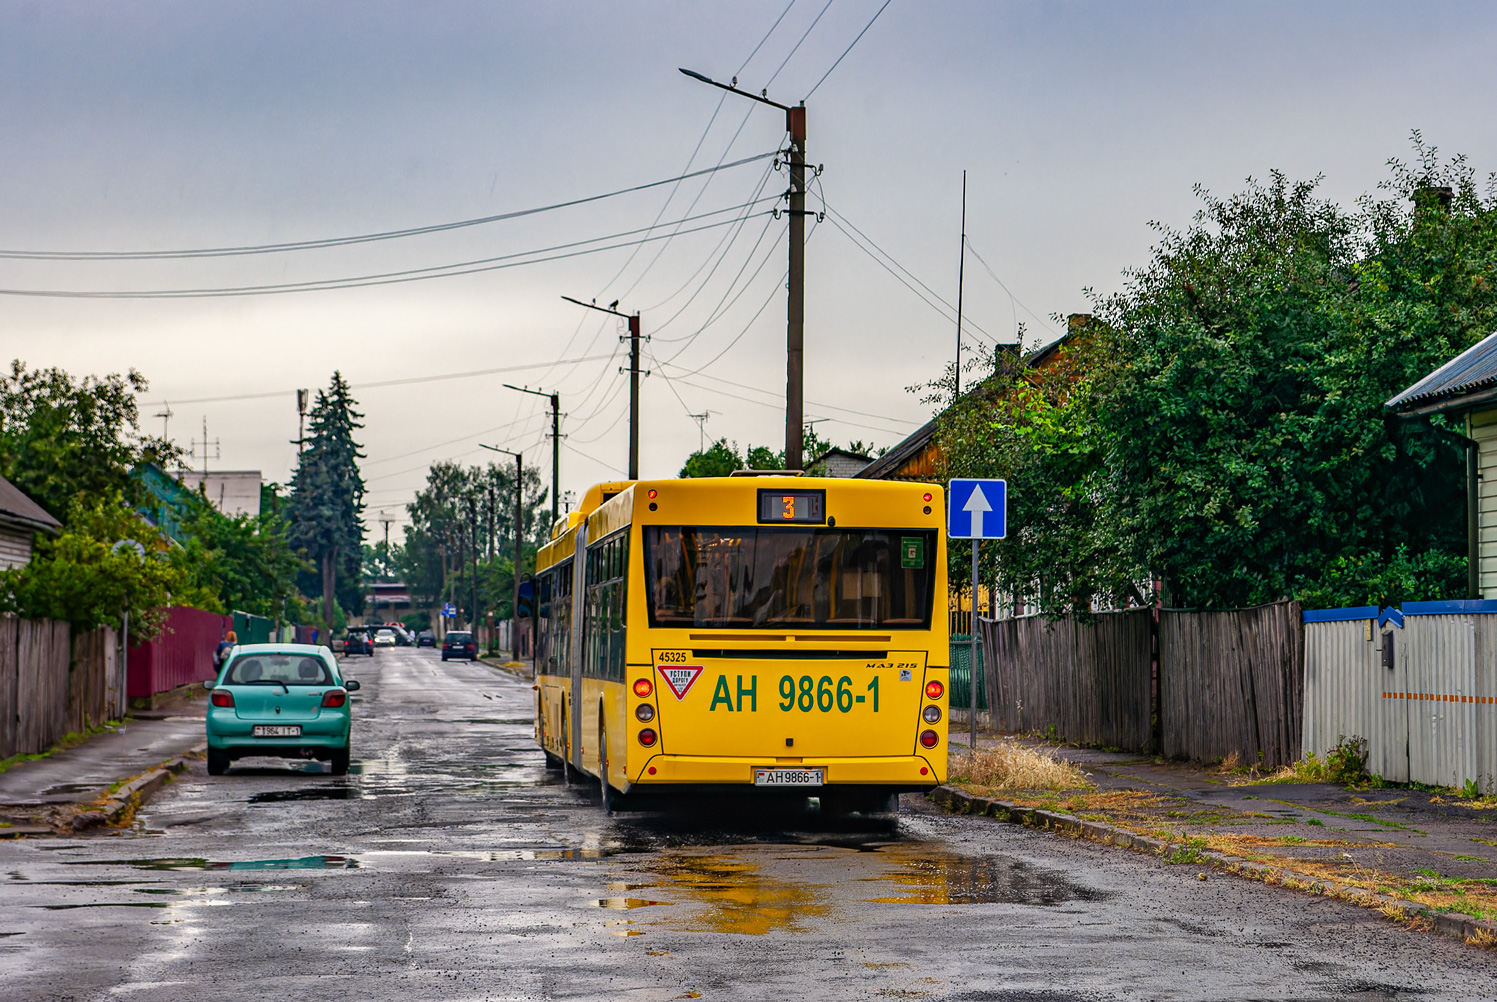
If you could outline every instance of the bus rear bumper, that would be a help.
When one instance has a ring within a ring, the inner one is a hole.
[[[754,786],[756,768],[821,769],[825,786],[873,786],[905,789],[912,791],[931,788],[945,781],[945,758],[941,755],[939,763],[922,756],[804,758],[793,763],[771,757],[723,757],[656,754],[630,773],[630,779],[633,786],[677,785]]]

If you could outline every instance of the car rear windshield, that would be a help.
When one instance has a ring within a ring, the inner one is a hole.
[[[465,644],[471,642],[473,636],[469,633],[463,632],[448,632],[445,637],[446,642],[452,644]]]
[[[225,684],[332,685],[332,675],[323,659],[313,655],[290,653],[257,653],[240,655],[231,662],[224,678]]]
[[[931,619],[935,533],[921,530],[761,527],[691,527],[652,526],[645,529],[649,622],[653,627],[810,628],[928,628]]]

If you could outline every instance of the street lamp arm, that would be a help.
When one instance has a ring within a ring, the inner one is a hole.
[[[779,103],[769,99],[764,95],[756,95],[740,89],[735,86],[718,82],[704,75],[685,68],[678,68],[681,73],[691,78],[710,85],[770,106],[789,113],[792,109],[788,106]]]

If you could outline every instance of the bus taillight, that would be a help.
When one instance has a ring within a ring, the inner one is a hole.
[[[646,747],[651,747],[657,742],[657,734],[652,728],[643,728],[638,735],[638,739],[641,744]],[[932,734],[935,732],[926,732]]]
[[[934,724],[940,721],[942,714],[940,708],[933,704],[926,706],[922,712],[922,717],[924,721],[930,724]]]
[[[933,730],[926,730],[921,733],[919,738],[921,745],[927,748],[933,748],[939,743],[939,735]]]
[[[635,714],[638,720],[642,722],[648,722],[652,720],[655,714],[654,706],[649,703],[642,703],[636,709]]]
[[[647,678],[640,678],[634,682],[633,687],[634,694],[640,698],[646,698],[650,696],[653,690],[652,681]]]
[[[929,681],[925,688],[925,693],[927,698],[933,700],[940,699],[944,693],[944,686],[940,681],[936,680]]]

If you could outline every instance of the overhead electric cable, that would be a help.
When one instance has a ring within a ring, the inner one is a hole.
[[[156,299],[223,298],[259,295],[271,295],[379,286],[469,275],[583,256],[631,246],[637,243],[671,238],[674,234],[648,235],[636,240],[553,254],[549,252],[643,232],[646,228],[614,235],[495,257],[431,267],[342,278],[269,285],[167,290],[47,290],[0,288],[0,295],[42,298],[115,299]],[[740,220],[730,219],[705,224],[681,231],[688,234],[734,224]],[[718,210],[702,216],[714,215],[726,210]]]
[[[552,366],[577,364],[592,361],[612,359],[615,355],[594,355],[553,361],[456,372],[363,383],[350,383],[350,389],[365,389],[464,378],[522,371]],[[294,389],[177,400],[177,404],[211,403],[270,398],[292,394]]]
[[[273,244],[163,251],[100,251],[96,252],[0,250],[0,258],[39,260],[141,260],[252,255],[334,247],[394,239],[471,227],[572,207],[653,188],[775,157],[778,149],[666,179],[605,193],[533,208],[433,225],[352,236]]]
[[[967,245],[967,249],[982,266],[989,275],[1009,296],[1011,300],[1016,303],[1038,322],[1044,325],[1053,325],[1053,321],[1042,318],[1020,300],[982,257],[972,245],[969,237]]]
[[[825,14],[832,4],[833,0],[827,0],[827,3],[817,15],[797,42],[763,87],[767,89],[774,81]]]
[[[885,0],[885,2],[839,57],[826,72],[808,92],[802,102],[808,100],[811,96],[851,51],[878,18],[893,0]]]

